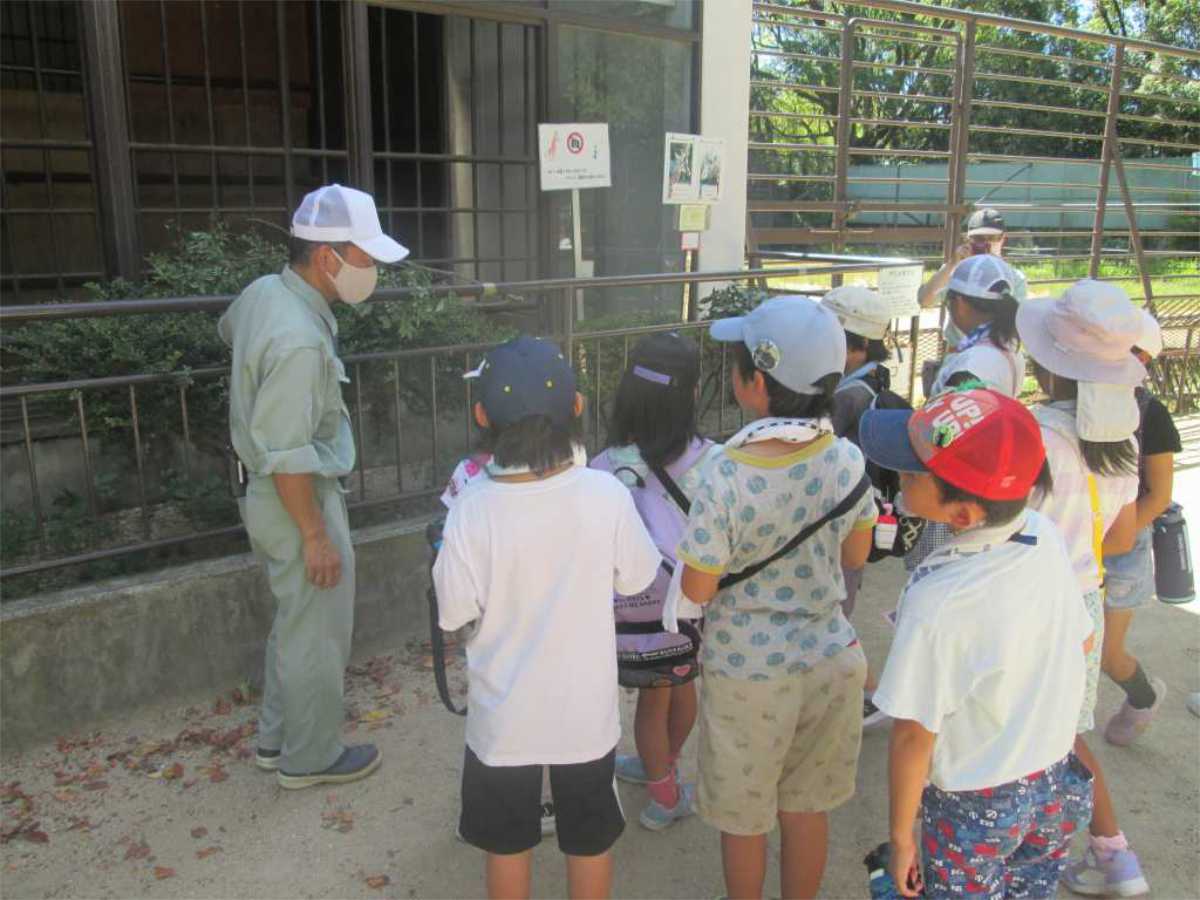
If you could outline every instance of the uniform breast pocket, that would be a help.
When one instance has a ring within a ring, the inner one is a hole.
[[[351,381],[341,360],[335,357],[331,357],[328,364],[328,371],[326,397],[327,403],[322,418],[338,412],[348,413],[345,402],[344,389]]]

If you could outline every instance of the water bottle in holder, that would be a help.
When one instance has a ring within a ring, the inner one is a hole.
[[[1195,598],[1194,580],[1189,539],[1182,507],[1174,502],[1153,522],[1153,549],[1156,590],[1161,602],[1176,604],[1189,602]]]

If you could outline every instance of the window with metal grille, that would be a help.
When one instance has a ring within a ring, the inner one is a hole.
[[[35,2],[31,0],[8,0],[0,5],[0,288],[5,302],[25,302],[52,291],[59,292],[101,275],[103,267],[99,235],[92,149],[81,61],[79,7],[78,2]]]
[[[150,252],[171,242],[172,231],[209,227],[217,220],[232,224],[258,219],[287,228],[291,212],[304,194],[320,184],[348,179],[340,5],[312,0],[232,2],[228,0],[163,0],[120,4],[130,143],[143,251]]]

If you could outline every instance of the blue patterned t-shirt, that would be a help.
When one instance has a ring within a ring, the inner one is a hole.
[[[705,638],[700,656],[706,673],[759,681],[806,671],[818,660],[835,656],[857,639],[841,610],[845,587],[840,562],[841,544],[852,530],[872,527],[877,514],[872,494],[869,490],[851,511],[827,524],[789,554],[750,578],[719,592],[705,609]],[[848,440],[829,435],[785,456],[763,457],[725,446],[712,460],[693,503],[678,558],[693,568],[713,575],[739,571],[771,555],[807,525],[833,509],[857,484],[865,471],[862,453]]]

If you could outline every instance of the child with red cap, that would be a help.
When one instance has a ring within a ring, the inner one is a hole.
[[[967,389],[941,395],[919,411],[869,410],[859,423],[863,453],[880,465],[901,472],[902,499],[912,514],[950,526],[951,540],[934,550],[913,572],[901,598],[897,630],[874,702],[895,720],[890,744],[890,796],[891,872],[901,895],[939,897],[964,895],[1053,897],[1074,831],[1087,826],[1092,804],[1091,775],[1071,752],[1085,684],[1085,655],[1093,631],[1064,541],[1053,523],[1025,506],[1031,490],[1044,476],[1045,451],[1037,421],[1020,403],[993,390]],[[920,849],[912,831],[921,810]]]

